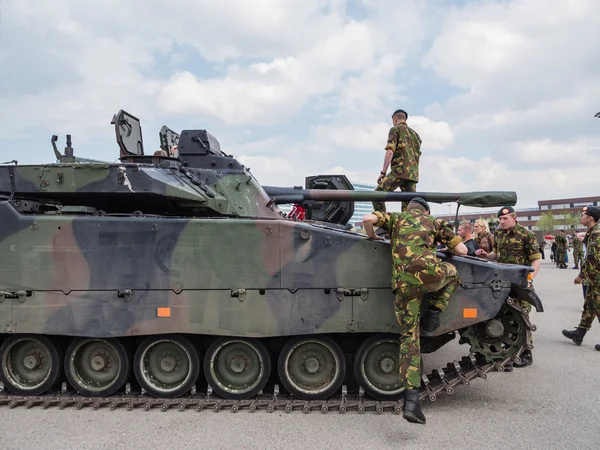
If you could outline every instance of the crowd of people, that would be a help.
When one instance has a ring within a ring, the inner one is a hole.
[[[440,313],[447,307],[449,298],[461,282],[454,265],[437,257],[440,245],[453,255],[468,255],[498,262],[531,266],[533,270],[529,275],[529,289],[533,290],[533,282],[540,268],[543,252],[534,233],[519,224],[513,206],[504,206],[497,212],[499,227],[492,233],[486,220],[478,219],[473,226],[467,222],[460,224],[456,235],[448,223],[431,215],[429,205],[423,198],[416,197],[403,203],[401,212],[387,213],[384,202],[374,202],[374,211],[363,218],[363,225],[368,237],[375,240],[383,239],[376,231],[376,227],[387,231],[390,240],[392,263],[392,286],[395,298],[394,309],[400,328],[400,382],[404,389],[404,418],[410,422],[424,424],[426,420],[420,405],[418,390],[421,382],[420,330],[431,333],[440,326]],[[399,108],[392,115],[392,126],[389,131],[382,170],[377,179],[377,191],[393,191],[399,188],[404,192],[415,192],[418,181],[421,139],[417,133],[407,125],[408,114]],[[591,206],[582,208],[581,223],[588,231],[576,234],[573,242],[580,241],[585,245],[586,254],[576,261],[576,268],[582,267],[574,282],[584,286],[584,305],[580,323],[574,331],[563,330],[563,335],[579,346],[596,316],[600,322],[600,230],[598,224],[600,217],[600,207]],[[563,231],[554,238],[556,247],[553,257],[558,267],[566,269],[567,241]],[[505,370],[509,371],[516,367],[525,367],[534,363],[531,350],[522,352],[519,362],[507,363]],[[424,315],[420,320],[421,297],[427,293],[432,293],[432,298]],[[519,299],[513,299],[529,313],[532,305]]]

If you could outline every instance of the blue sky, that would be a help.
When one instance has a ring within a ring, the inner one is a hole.
[[[105,0],[92,7],[76,0],[0,0],[0,162],[16,158],[21,165],[53,161],[49,137],[58,133],[62,148],[66,132],[72,134],[77,155],[113,161],[118,154],[110,119],[121,108],[141,118],[147,152],[158,147],[158,131],[164,123],[176,130],[206,128],[220,139],[223,149],[249,166],[262,184],[301,185],[306,176],[321,173],[345,173],[354,181],[374,182],[380,169],[391,112],[401,106],[410,113],[409,123],[423,138],[420,191],[516,190],[521,208],[535,206],[538,199],[596,195],[600,144],[600,120],[592,117],[600,108],[600,56],[596,45],[600,40],[600,17],[592,0],[574,2],[525,0],[478,1],[306,0],[196,0],[146,1],[143,10],[134,0]],[[436,212],[447,212],[447,206],[434,207]]]

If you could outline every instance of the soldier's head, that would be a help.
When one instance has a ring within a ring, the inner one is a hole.
[[[458,234],[463,240],[464,241],[468,240],[472,238],[472,233],[473,229],[472,225],[468,222],[464,222],[459,225],[458,230]]]
[[[429,205],[423,198],[419,197],[414,197],[409,203],[406,210],[410,211],[414,209],[417,209],[428,214],[430,213],[430,209]]]
[[[508,206],[501,208],[498,212],[498,216],[500,228],[504,229],[508,229],[513,228],[516,224],[516,214],[513,207]]]
[[[582,225],[587,226],[585,227],[590,228],[596,224],[600,219],[600,208],[595,206],[587,206],[582,209],[581,218],[580,220]]]
[[[408,115],[405,110],[399,109],[392,114],[392,121],[394,126],[396,126],[401,123],[406,121],[408,117]]]

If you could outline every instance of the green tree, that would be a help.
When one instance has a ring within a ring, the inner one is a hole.
[[[567,210],[564,210],[562,213],[563,217],[558,220],[563,229],[575,229],[580,223],[580,218],[578,215],[571,213]]]
[[[536,226],[543,232],[552,232],[558,227],[559,223],[552,212],[545,212],[541,214],[540,219],[536,222]]]

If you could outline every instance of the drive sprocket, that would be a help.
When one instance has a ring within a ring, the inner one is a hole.
[[[490,320],[472,325],[461,332],[461,341],[468,343],[471,347],[470,353],[482,355],[487,362],[504,360],[517,354],[522,347],[530,340],[531,327],[528,320],[524,315],[526,313],[524,309],[516,305],[514,301],[504,305],[496,317]]]

